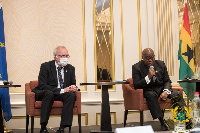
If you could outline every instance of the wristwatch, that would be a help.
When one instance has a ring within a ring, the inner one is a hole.
[[[163,91],[167,92],[168,95],[171,94],[171,90],[170,92],[169,89],[164,89]]]

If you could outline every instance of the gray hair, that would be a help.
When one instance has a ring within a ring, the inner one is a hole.
[[[59,46],[55,48],[53,52],[53,55],[56,56],[57,54],[58,49],[61,48],[66,49],[66,47],[64,46]]]

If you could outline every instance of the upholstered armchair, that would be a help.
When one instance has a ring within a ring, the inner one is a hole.
[[[124,119],[124,127],[126,126],[126,122],[128,113],[128,110],[139,110],[140,112],[140,124],[142,127],[143,123],[143,111],[148,110],[149,110],[148,107],[146,100],[143,95],[143,89],[139,89],[135,90],[133,84],[133,80],[134,79],[130,78],[126,81],[130,83],[128,84],[122,84],[123,93],[124,101],[125,112]],[[168,99],[164,101],[160,99],[159,100],[159,101],[161,109],[170,109],[172,106],[172,101],[169,99]],[[172,89],[181,91],[183,94],[183,89],[180,87],[172,87]]]
[[[25,93],[26,111],[26,133],[28,133],[29,120],[29,116],[31,116],[31,133],[33,133],[34,127],[34,116],[40,116],[41,114],[41,101],[35,101],[35,93],[32,92],[32,88],[33,89],[38,85],[38,81],[30,81],[30,83],[26,83],[25,86]],[[76,99],[73,110],[73,114],[78,114],[78,115],[79,133],[81,132],[81,93],[80,91],[76,91]],[[61,115],[62,111],[63,103],[60,101],[54,101],[50,115]]]

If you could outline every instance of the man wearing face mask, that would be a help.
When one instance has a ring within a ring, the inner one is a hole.
[[[60,127],[57,133],[64,133],[65,126],[71,128],[73,116],[73,108],[75,100],[76,97],[74,92],[77,90],[76,84],[75,73],[75,69],[72,65],[68,64],[68,60],[70,56],[69,57],[68,50],[63,46],[58,46],[58,47],[54,49],[53,54],[54,56],[54,60],[47,62],[46,62],[41,65],[39,74],[38,79],[39,84],[38,85],[33,91],[35,94],[35,99],[38,101],[42,101],[41,110],[41,116],[40,120],[41,128],[40,133],[48,133],[46,126],[47,126],[50,114],[51,109],[54,101],[62,101],[63,103],[63,108],[61,118]]]

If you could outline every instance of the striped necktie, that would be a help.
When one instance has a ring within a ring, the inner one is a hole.
[[[60,88],[63,89],[64,87],[63,79],[62,78],[61,71],[62,67],[57,67],[58,71],[58,77],[60,84]]]

